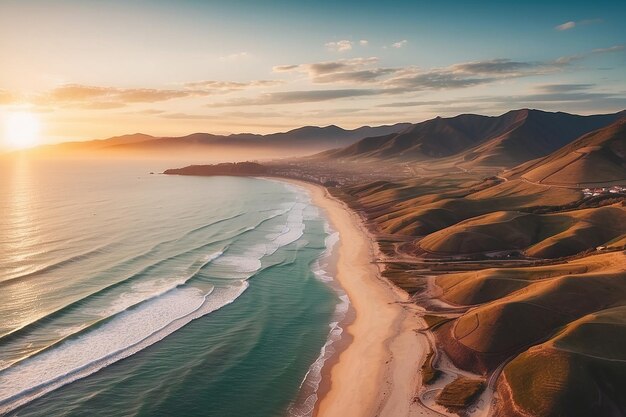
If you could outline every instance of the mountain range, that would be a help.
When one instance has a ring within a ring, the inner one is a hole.
[[[470,167],[478,165],[511,167],[521,163],[547,155],[576,139],[582,135],[605,126],[621,118],[626,116],[626,111],[610,114],[583,116],[559,112],[554,113],[537,110],[523,109],[510,111],[497,117],[468,114],[447,118],[439,117],[412,125],[400,132],[365,138],[347,147],[322,153],[320,157],[343,159],[368,159],[409,161],[413,162],[437,159],[454,159],[458,165]]]
[[[259,158],[305,156],[320,160],[339,160],[349,162],[371,162],[382,161],[416,163],[424,161],[437,162],[440,166],[468,170],[477,169],[512,169],[521,164],[545,157],[571,143],[580,137],[626,117],[626,110],[617,113],[585,116],[528,109],[508,111],[498,117],[468,114],[445,118],[439,117],[418,123],[400,123],[375,127],[365,126],[350,130],[333,125],[323,127],[307,126],[285,132],[262,135],[250,133],[223,135],[197,133],[176,137],[159,137],[139,133],[114,137],[106,139],[64,143],[36,148],[37,153],[75,153],[88,152],[103,155],[127,154],[132,155],[170,155],[190,153],[218,155],[223,154],[224,158],[255,159]],[[597,153],[592,153],[575,164],[591,169],[602,159],[610,158]],[[555,175],[541,181],[559,181]],[[527,176],[534,179],[540,174],[536,172]],[[570,175],[572,182],[576,177],[562,172],[558,175]],[[552,166],[556,170],[556,162],[551,161]],[[559,164],[567,163],[563,159]],[[517,170],[510,175],[517,175]]]
[[[178,137],[159,137],[138,133],[113,137],[106,139],[72,142],[68,142],[40,147],[40,151],[60,152],[137,153],[149,154],[162,152],[209,151],[213,152],[237,150],[276,150],[279,154],[302,155],[317,152],[328,149],[346,146],[365,137],[375,135],[383,135],[404,130],[410,123],[398,123],[398,124],[373,127],[364,126],[351,130],[344,129],[334,125],[323,127],[307,126],[284,132],[264,135],[248,133],[225,135],[218,135],[207,133],[195,133]]]

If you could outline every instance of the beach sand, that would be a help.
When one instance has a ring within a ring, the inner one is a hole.
[[[349,296],[353,313],[344,336],[345,343],[340,344],[340,351],[325,366],[315,415],[323,417],[364,417],[371,416],[390,417],[438,415],[414,400],[421,382],[420,369],[429,348],[428,339],[416,331],[424,326],[413,305],[403,303],[408,300],[408,295],[381,277],[379,269],[375,262],[377,251],[375,242],[369,234],[360,217],[339,201],[330,196],[323,187],[298,181],[290,181],[309,190],[314,203],[325,211],[330,224],[340,235],[337,251],[336,280]]]

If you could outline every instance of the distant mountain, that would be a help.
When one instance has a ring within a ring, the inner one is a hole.
[[[446,158],[455,158],[460,165],[505,166],[510,167],[529,160],[544,156],[558,149],[584,134],[607,125],[624,116],[626,112],[605,115],[581,116],[559,112],[553,113],[536,110],[522,109],[508,112],[496,117],[468,114],[447,118],[438,117],[409,127],[401,132],[365,138],[347,147],[322,153],[320,157],[347,159],[387,159],[407,161],[416,161]]]
[[[346,130],[334,125],[323,127],[307,126],[280,133],[261,135],[247,133],[227,135],[214,135],[206,133],[197,133],[181,137],[164,137],[155,141],[135,142],[115,145],[119,147],[137,148],[144,147],[177,147],[193,145],[249,146],[258,147],[272,147],[318,149],[327,149],[339,146],[345,146],[372,134],[376,135],[387,134],[400,131],[411,124],[405,123],[400,123],[394,125],[374,127],[365,126],[352,130]]]
[[[511,170],[505,175],[511,178],[520,178],[533,182],[552,185],[577,186],[608,184],[614,183],[621,185],[626,184],[626,114],[623,118],[608,126],[587,134],[583,136],[546,157],[531,161]]]
[[[249,149],[264,149],[279,148],[284,151],[295,151],[299,154],[311,153],[349,145],[367,136],[388,134],[401,131],[408,127],[409,123],[373,127],[365,126],[352,130],[343,129],[334,125],[324,127],[308,126],[281,133],[262,135],[248,133],[225,135],[217,135],[206,133],[194,133],[189,135],[177,137],[156,137],[139,133],[131,135],[119,136],[107,139],[78,142],[70,142],[47,146],[41,148],[48,151],[77,151],[156,152],[165,151],[169,152],[195,150],[199,148],[210,150],[229,150],[234,148],[245,147]]]
[[[52,151],[56,150],[73,151],[81,151],[101,149],[118,145],[125,145],[139,143],[143,142],[147,143],[159,139],[156,137],[140,133],[139,133],[125,135],[112,137],[107,139],[102,139],[83,141],[64,142],[59,144],[47,145],[43,145],[34,149],[41,151]]]

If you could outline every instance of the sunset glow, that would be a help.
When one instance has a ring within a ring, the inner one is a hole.
[[[3,119],[4,127],[4,140],[7,147],[14,149],[22,149],[31,147],[37,145],[39,141],[40,129],[39,119],[32,113],[25,111],[19,111],[15,112],[9,112],[5,114]]]
[[[0,49],[0,110],[28,105],[46,127],[39,140],[43,143],[99,139],[136,132],[159,136],[179,136],[195,132],[218,134],[282,132],[305,125],[325,126],[332,124],[348,129],[401,122],[416,122],[439,116],[451,116],[468,112],[496,116],[514,107],[587,114],[614,112],[626,106],[623,76],[626,60],[622,2],[562,4],[552,3],[503,2],[495,9],[489,5],[454,1],[446,8],[431,2],[400,2],[393,7],[377,2],[322,2],[316,5],[278,0],[270,2],[168,1],[105,2],[65,0],[6,1],[0,3],[0,39],[7,40]],[[483,30],[487,27],[497,35],[497,42]]]
[[[539,1],[315,0],[0,0],[0,417],[116,416],[263,417],[487,417],[626,416],[626,35],[626,1]]]

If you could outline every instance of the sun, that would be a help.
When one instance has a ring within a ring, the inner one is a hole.
[[[34,146],[38,143],[39,139],[40,124],[38,118],[33,114],[27,111],[17,111],[13,112],[9,112],[4,115],[4,141],[8,147],[16,149],[22,149]]]

